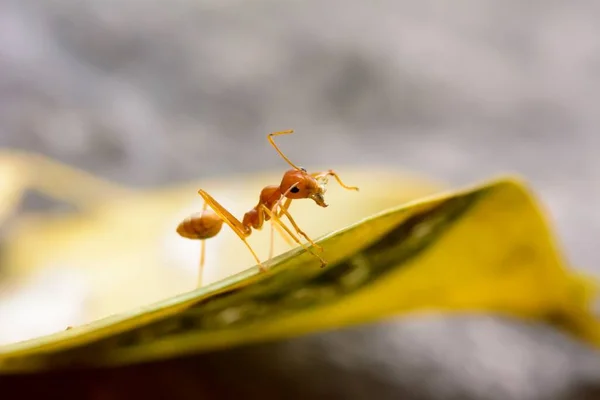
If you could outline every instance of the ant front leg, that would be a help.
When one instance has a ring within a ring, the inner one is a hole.
[[[276,228],[278,232],[290,247],[293,247],[294,245],[293,241],[286,235],[283,229],[280,225],[276,223],[272,219],[271,224],[270,237],[270,244],[269,259],[273,258],[274,242],[274,231]],[[271,211],[275,213],[275,214],[280,220],[283,213],[282,208],[288,209],[291,203],[292,199],[287,198],[285,203],[282,205],[280,204],[281,200],[276,203],[273,207]],[[275,211],[279,205],[280,209],[279,211]]]
[[[322,267],[326,267],[327,263],[324,259],[314,252],[304,244],[300,240],[281,220],[278,216],[263,204],[261,207],[264,212],[270,216],[273,222],[279,225],[287,232],[289,236],[307,251],[320,260]],[[314,242],[308,238],[308,240],[314,245]]]
[[[247,247],[255,259],[261,271],[265,273],[266,269],[246,239],[250,235],[251,229],[245,226],[226,209],[204,190],[201,189],[197,192],[203,197],[205,201],[222,220],[230,226],[230,227],[244,243]]]
[[[292,217],[290,213],[287,211],[291,205],[292,199],[286,197],[286,195],[298,184],[296,183],[289,188],[284,194],[280,200],[274,205],[274,210],[278,205],[280,209],[277,215],[280,219],[282,215],[286,215],[292,225],[298,234],[302,236],[322,253],[323,248],[310,239],[299,227]],[[281,202],[284,198],[286,199],[285,203],[281,206]]]
[[[319,245],[314,242],[306,233],[301,230],[291,215],[286,209],[282,207],[281,210],[281,215],[285,215],[288,219],[298,234],[304,237],[312,246],[316,248],[321,252],[323,252],[323,248]]]
[[[352,190],[359,191],[359,188],[357,187],[352,186],[348,186],[344,184],[339,176],[336,172],[332,170],[327,170],[329,171],[325,171],[313,173],[310,175],[316,179],[322,179],[327,177],[328,176],[333,176],[340,185],[344,188],[348,190]]]

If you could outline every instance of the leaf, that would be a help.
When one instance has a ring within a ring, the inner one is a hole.
[[[110,366],[144,362],[289,337],[373,321],[393,316],[427,312],[467,312],[496,313],[548,323],[596,346],[600,345],[600,325],[589,308],[596,293],[595,283],[568,270],[538,205],[523,183],[513,177],[489,181],[464,190],[429,197],[385,211],[318,239],[330,264],[323,270],[312,256],[301,249],[294,249],[272,260],[270,272],[261,275],[256,267],[216,283],[162,302],[101,320],[57,334],[0,348],[0,371],[38,371],[73,366]]]
[[[80,171],[64,166],[56,171],[34,157],[28,170],[39,170],[38,182],[60,180],[73,186],[59,198],[53,193],[18,176],[19,188],[38,191],[53,200],[67,202],[79,212],[56,214],[42,212],[20,214],[4,227],[0,262],[4,273],[0,288],[0,345],[61,331],[68,325],[79,325],[160,301],[196,288],[200,243],[178,237],[174,228],[186,216],[202,208],[202,199],[197,193],[198,188],[207,189],[236,215],[242,216],[257,200],[257,189],[281,179],[281,170],[275,170],[205,179],[146,190],[111,190],[105,185],[101,185],[91,193],[105,192],[101,204],[97,204],[84,193],[96,187],[96,179],[82,179]],[[337,230],[380,211],[440,191],[443,186],[429,178],[404,171],[355,165],[340,168],[346,181],[361,188],[360,192],[351,192],[332,185],[326,195],[331,207],[322,209],[307,201],[294,202],[291,209],[299,225],[312,238]],[[207,260],[204,277],[205,284],[215,282],[243,271],[256,262],[232,230],[225,228],[218,237],[207,241]],[[268,255],[270,238],[267,224],[262,232],[256,232],[248,240],[263,261]],[[281,237],[275,236],[274,255],[281,254],[291,248]],[[24,300],[29,304],[25,315],[20,314],[19,306]],[[17,164],[15,171],[26,170]],[[0,203],[6,193],[0,192]],[[45,176],[45,171],[51,171],[50,176]]]

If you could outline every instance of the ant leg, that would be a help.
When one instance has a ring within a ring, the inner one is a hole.
[[[197,287],[201,287],[203,282],[203,274],[205,259],[205,251],[206,245],[205,240],[201,240],[201,254],[199,266],[198,281]]]
[[[291,205],[292,199],[285,197],[290,190],[298,184],[296,183],[290,187],[286,193],[277,201],[271,210],[277,217],[279,220],[285,214]],[[283,235],[280,225],[272,221],[271,225],[272,227],[271,232],[273,232],[273,227],[277,228],[283,237],[290,246],[294,246],[287,235]],[[313,242],[299,229],[295,223],[295,221],[291,221],[298,233],[303,235],[305,237],[316,247],[321,251],[323,251],[322,247],[318,245]],[[281,203],[284,198],[285,201],[282,205]],[[279,207],[279,211],[276,211],[277,207]]]
[[[282,131],[271,133],[267,135],[267,138],[270,143],[284,160],[291,166],[296,170],[300,170],[302,168],[300,168],[290,161],[288,157],[283,154],[283,153],[274,142],[273,137],[281,135],[290,134],[294,132],[293,130],[285,130],[287,131]]]
[[[236,218],[204,190],[201,189],[197,192],[203,197],[205,201],[224,222],[228,224],[231,228],[245,244],[255,259],[261,271],[265,273],[266,269],[246,239],[247,236],[251,233],[250,229],[246,227]]]
[[[276,204],[274,208],[279,204],[280,208],[279,212],[276,214],[279,219],[284,215],[286,215],[290,221],[297,233],[301,235],[309,242],[320,251],[322,252],[323,248],[319,245],[315,243],[302,231],[296,223],[291,216],[291,214],[287,211],[290,205],[291,205],[292,199],[286,198],[285,204],[280,205],[281,201],[286,196],[283,196]],[[293,185],[292,187],[297,186]],[[291,188],[287,191],[291,190]]]
[[[273,221],[280,225],[294,240],[308,252],[310,253],[321,261],[321,266],[323,267],[327,265],[327,262],[321,257],[315,253],[313,251],[300,241],[300,240],[274,213],[265,206],[261,204],[261,208],[271,217]]]
[[[281,209],[282,213],[286,216],[298,234],[301,235],[309,242],[320,251],[321,251],[322,253],[323,249],[320,245],[317,244],[301,230],[288,211],[284,209]]]
[[[278,232],[290,247],[293,247],[294,243],[284,232],[280,225],[271,221],[271,245],[269,254],[269,258],[273,258],[274,236],[274,231],[276,228]],[[283,197],[274,205],[272,210],[279,219],[283,214],[282,208],[288,209],[293,199],[286,198],[286,202],[281,206],[281,200],[285,197]],[[275,212],[275,209],[279,206],[281,211]]]
[[[282,199],[284,198],[282,195],[282,198],[276,203],[276,207],[278,204],[280,207],[280,209],[278,213],[275,214],[280,218],[284,214],[284,210],[288,210],[291,204],[292,200],[293,199],[287,198],[284,204],[282,205],[280,204]],[[297,185],[295,184],[292,186],[294,187]]]
[[[292,241],[284,232],[280,225],[279,225],[275,223],[271,223],[271,238],[270,245],[269,258],[270,260],[273,256],[274,244],[274,231],[276,228],[278,232],[290,247],[292,247],[294,243]]]
[[[278,218],[281,219],[282,215],[288,210],[291,204],[292,200],[292,199],[288,198],[287,197],[285,202],[282,206],[281,204],[281,200],[277,202],[273,209],[271,210],[274,212],[276,207],[279,206],[279,211],[275,213]],[[293,244],[286,235],[284,237],[290,246],[293,246]]]
[[[206,241],[205,240],[201,240],[201,250],[199,266],[198,277],[198,287],[202,287],[203,277],[203,273],[205,261],[205,251],[206,245],[205,247]],[[207,202],[205,201],[202,208],[202,212],[206,211],[206,210],[208,206]]]
[[[281,216],[285,214],[288,218],[294,227],[297,233],[301,235],[315,247],[319,249],[322,253],[323,250],[321,246],[313,242],[298,226],[293,219],[288,211],[290,204],[291,206],[292,199],[285,197],[291,189],[298,184],[295,184],[286,191],[282,197],[278,200],[273,208],[274,210],[278,206],[280,207],[280,211],[276,214],[279,219],[281,219]],[[281,205],[281,201],[286,198],[285,204]]]
[[[359,191],[359,187],[348,186],[344,184],[337,173],[332,170],[328,170],[328,171],[312,173],[311,176],[312,176],[317,179],[326,177],[327,176],[333,176],[340,185],[344,188],[348,190],[352,190]]]
[[[275,226],[272,222],[271,225],[270,234],[270,238],[269,257],[268,255],[269,260],[273,258],[274,250],[274,226]]]

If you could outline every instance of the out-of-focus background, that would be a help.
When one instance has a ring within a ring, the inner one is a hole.
[[[593,1],[389,1],[365,2],[342,0],[315,1],[103,0],[0,0],[0,147],[38,152],[124,187],[150,192],[198,181],[212,182],[216,192],[234,202],[236,194],[226,187],[230,176],[285,169],[285,165],[265,141],[267,132],[293,128],[297,134],[278,140],[285,152],[300,165],[356,171],[366,165],[374,171],[410,171],[432,179],[410,195],[434,192],[438,181],[447,186],[466,185],[501,173],[514,172],[524,175],[545,205],[568,261],[584,272],[600,275],[600,210],[599,106],[600,94],[600,4]],[[300,340],[227,355],[263,373],[258,379],[281,382],[305,396],[329,394],[345,398],[364,398],[378,390],[381,398],[413,392],[414,398],[480,398],[525,399],[574,398],[569,390],[600,378],[600,361],[590,351],[545,328],[530,329],[513,322],[475,318],[465,320],[412,321]],[[44,316],[55,331],[62,322],[80,318],[86,287],[76,265],[60,266],[61,275],[39,275],[4,307],[0,301],[0,326],[3,343],[40,333],[39,316],[30,322],[25,314],[45,302]],[[57,211],[56,224],[71,210],[68,205],[29,193],[11,219]],[[352,212],[352,193],[338,193],[334,199],[345,214]],[[192,210],[201,204],[195,196],[196,185],[190,185],[189,196],[177,206]],[[258,179],[242,189],[251,207],[262,181]],[[378,173],[363,180],[386,190],[388,175]],[[47,256],[36,253],[37,244],[28,242],[31,264]],[[178,291],[191,272],[172,279]],[[65,179],[48,184],[60,196]],[[15,265],[0,265],[6,277],[13,275]],[[103,189],[87,197],[101,204]],[[158,273],[151,285],[166,285]],[[193,259],[197,244],[186,244]],[[73,221],[70,234],[82,228]],[[174,227],[164,222],[165,236]],[[132,272],[131,283],[140,278]]]

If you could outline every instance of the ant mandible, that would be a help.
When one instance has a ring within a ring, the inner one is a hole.
[[[322,268],[327,264],[325,260],[301,242],[299,238],[280,220],[283,215],[287,217],[298,235],[302,236],[315,247],[322,251],[321,247],[315,243],[300,229],[288,211],[292,201],[299,199],[312,199],[319,207],[328,207],[324,198],[329,175],[333,177],[345,189],[358,191],[358,187],[351,187],[344,184],[336,172],[332,170],[312,173],[308,173],[306,169],[297,166],[288,159],[274,142],[273,137],[293,133],[293,129],[268,134],[267,139],[279,154],[293,169],[286,171],[279,185],[272,185],[264,187],[260,193],[258,204],[245,214],[241,222],[235,217],[209,194],[201,189],[197,192],[204,198],[204,204],[202,212],[191,215],[182,221],[177,227],[177,233],[184,238],[201,240],[200,275],[201,280],[205,257],[205,240],[216,236],[221,230],[223,222],[229,225],[249,249],[262,272],[267,270],[245,238],[252,234],[252,229],[261,230],[265,221],[271,220],[273,224],[285,238],[281,228],[296,242],[309,252],[320,260]],[[273,231],[271,231],[271,240],[270,259],[273,251]]]

